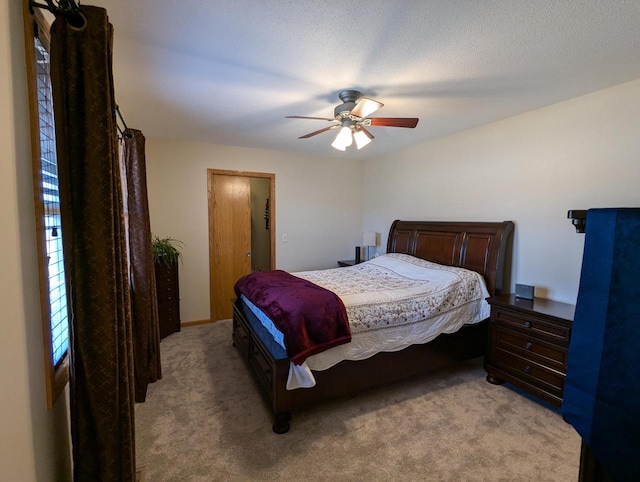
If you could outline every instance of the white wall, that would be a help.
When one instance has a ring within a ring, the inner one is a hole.
[[[567,216],[567,210],[603,207],[640,206],[640,81],[635,81],[471,130],[436,140],[366,163],[364,179],[365,212],[364,229],[380,231],[384,240],[393,219],[514,221],[516,225],[514,241],[512,282],[536,285],[536,295],[573,303],[577,296],[584,239],[584,235],[576,233]],[[377,249],[383,253],[386,245]]]
[[[63,393],[51,411],[46,408],[45,383],[36,250],[25,66],[22,12],[22,3],[14,0],[0,0],[0,217],[4,234],[0,238],[0,350],[0,385],[2,389],[0,400],[0,481],[28,481],[70,480],[70,446],[67,417],[68,410],[67,393]]]
[[[172,237],[184,241],[183,264],[179,272],[180,280],[181,318],[184,322],[210,319],[207,182],[207,169],[275,173],[275,221],[271,227],[276,230],[276,268],[292,271],[337,267],[337,260],[353,258],[354,247],[362,243],[363,192],[362,187],[362,161],[356,160],[309,156],[283,152],[168,140],[146,139],[147,175],[152,232],[162,237]],[[283,243],[281,235],[286,233],[289,241]]]

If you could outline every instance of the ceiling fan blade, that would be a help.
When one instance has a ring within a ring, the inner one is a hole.
[[[370,115],[384,105],[377,101],[364,97],[360,97],[356,102],[355,107],[351,110],[350,114],[357,117],[364,118]]]
[[[364,126],[360,125],[358,126],[359,130],[362,130],[367,137],[372,140],[372,139],[374,139],[373,133],[372,135],[371,132],[367,130]]]
[[[308,119],[317,120],[333,121],[336,119],[334,118],[315,117],[297,116],[286,116],[286,118]]]
[[[372,118],[370,125],[373,126],[389,126],[394,127],[415,128],[418,123],[419,119],[417,118]]]
[[[334,125],[309,133],[298,138],[301,139],[309,138],[316,135],[335,128],[340,126],[337,125]]]

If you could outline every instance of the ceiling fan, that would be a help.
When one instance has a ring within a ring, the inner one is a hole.
[[[355,90],[343,90],[338,95],[343,103],[334,108],[334,118],[295,116],[285,116],[289,118],[321,120],[332,122],[331,126],[303,135],[298,139],[305,139],[330,130],[340,128],[340,131],[331,145],[335,148],[343,151],[355,141],[357,148],[360,149],[368,144],[374,137],[366,127],[379,126],[415,128],[419,120],[418,118],[369,118],[368,116],[385,105],[370,98],[363,97],[361,93]]]

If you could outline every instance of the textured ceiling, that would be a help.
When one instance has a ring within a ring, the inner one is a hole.
[[[94,0],[89,3],[106,7],[115,30],[114,67],[116,97],[129,126],[141,129],[147,137],[179,139],[350,158],[367,159],[604,88],[640,78],[640,0],[476,0],[442,1],[340,0]],[[386,105],[373,116],[421,118],[417,128],[370,127],[376,139],[358,152],[353,146],[343,153],[330,147],[335,130],[302,140],[297,137],[330,125],[324,121],[285,119],[287,115],[332,117],[339,91],[353,88]]]

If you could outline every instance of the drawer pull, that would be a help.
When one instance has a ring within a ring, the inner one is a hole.
[[[530,321],[526,321],[525,320],[524,325],[526,328],[530,328],[531,327],[531,323]]]
[[[528,342],[525,345],[525,347],[527,350],[531,350],[533,346],[534,345],[530,342]]]
[[[268,368],[264,370],[264,372],[266,375],[270,375],[271,373],[271,369],[268,369]]]
[[[531,366],[527,365],[526,367],[525,365],[524,372],[528,374],[531,372]]]

